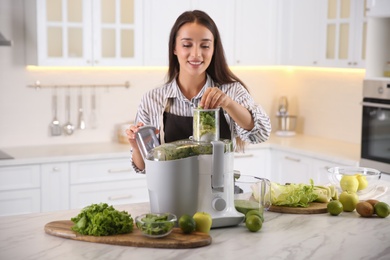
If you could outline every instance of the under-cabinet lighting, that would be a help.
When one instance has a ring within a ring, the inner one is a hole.
[[[123,67],[112,67],[114,66],[108,67],[87,67],[77,66],[73,67],[67,66],[36,66],[29,65],[25,68],[29,71],[49,71],[47,70],[56,71],[103,71],[101,70],[112,71],[125,70],[129,71],[152,70],[162,70],[167,71],[169,67],[159,66],[145,66]]]
[[[283,70],[288,72],[301,71],[308,71],[327,72],[350,73],[365,73],[365,69],[359,68],[339,68],[317,67],[288,66],[231,66],[230,68],[235,71],[255,71],[278,70]],[[75,67],[63,66],[58,67],[44,66],[32,66],[30,65],[25,67],[29,71],[92,71],[103,71],[101,70],[114,71],[122,70],[131,71],[143,71],[158,70],[165,71],[169,70],[167,66],[145,66],[123,67],[85,67],[79,66]]]

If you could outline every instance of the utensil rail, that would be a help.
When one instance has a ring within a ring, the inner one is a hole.
[[[125,83],[105,84],[41,84],[41,82],[40,81],[36,81],[35,83],[31,85],[27,85],[27,87],[30,87],[38,89],[43,88],[60,88],[79,87],[122,87],[129,88],[130,86],[130,82],[128,81],[123,82]]]

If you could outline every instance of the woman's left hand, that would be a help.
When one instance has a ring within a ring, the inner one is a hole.
[[[217,87],[212,87],[206,89],[204,94],[199,104],[202,108],[207,109],[211,109],[219,107],[226,108],[229,104],[232,101],[230,97],[223,92]]]

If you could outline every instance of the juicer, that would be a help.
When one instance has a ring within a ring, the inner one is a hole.
[[[193,215],[197,212],[208,212],[212,218],[212,228],[239,225],[244,219],[244,215],[236,210],[234,204],[234,171],[233,167],[234,157],[232,140],[217,140],[204,142],[191,139],[187,139],[160,145],[155,134],[156,129],[152,126],[143,126],[138,130],[136,139],[145,163],[145,168],[151,211],[156,213],[167,212],[173,213],[179,218],[184,214]]]

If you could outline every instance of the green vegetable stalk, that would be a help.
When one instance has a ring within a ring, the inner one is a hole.
[[[193,119],[193,136],[195,141],[211,141],[219,139],[219,118],[218,109],[206,109],[204,110],[200,107],[194,110]]]
[[[271,181],[271,199],[272,205],[284,206],[295,207],[308,207],[310,202],[315,202],[326,203],[333,199],[337,199],[338,196],[336,188],[332,185],[328,186],[315,186],[313,181],[314,180],[310,179],[310,184],[294,184],[282,185]]]
[[[103,236],[128,233],[132,232],[133,228],[133,219],[130,214],[125,211],[118,211],[113,208],[113,206],[109,206],[105,203],[101,203],[99,204],[92,204],[82,209],[80,213],[75,217],[71,218],[71,220],[74,224],[72,230],[79,233],[83,235]]]

